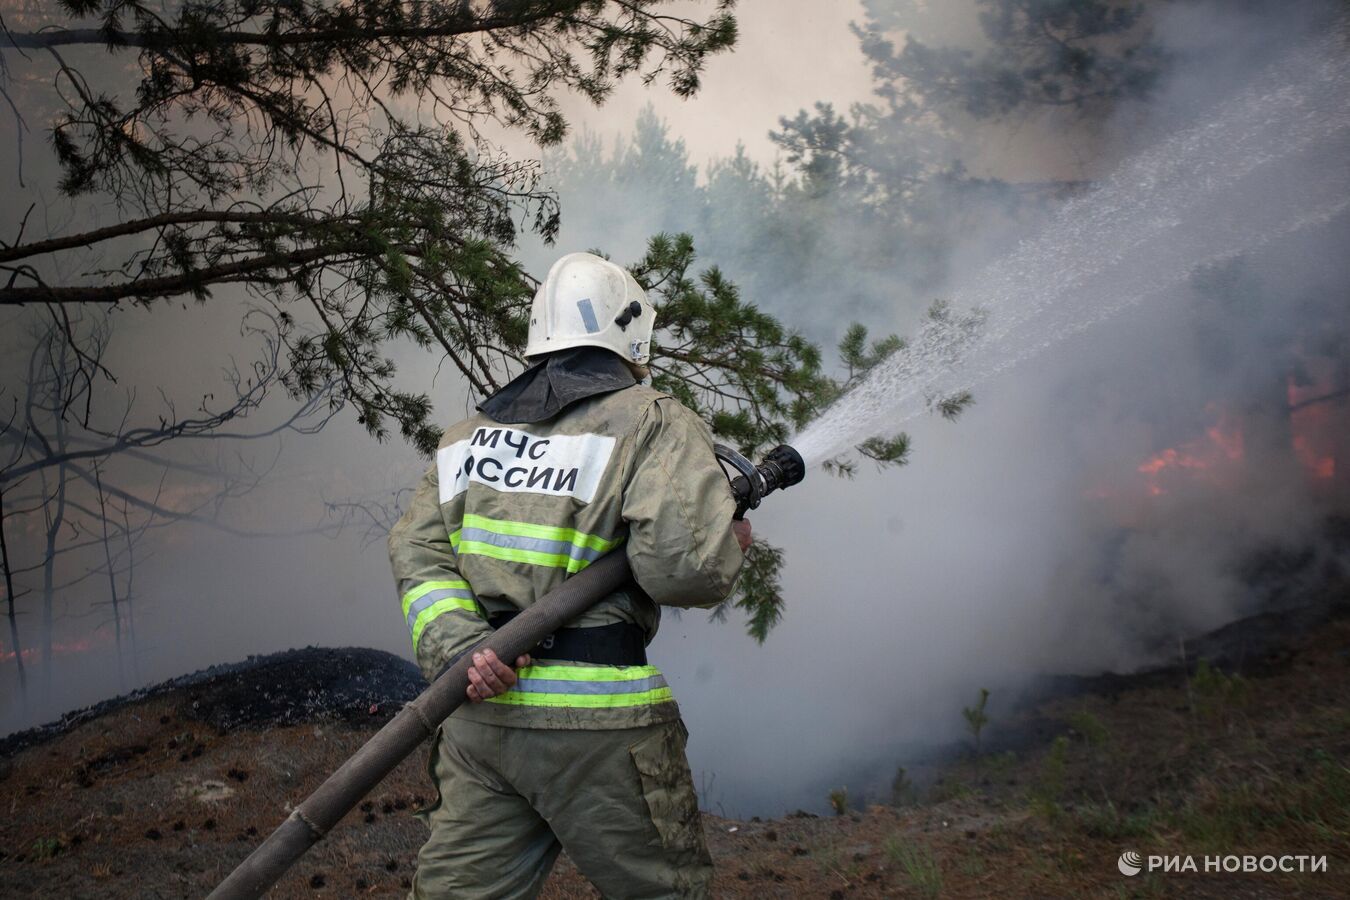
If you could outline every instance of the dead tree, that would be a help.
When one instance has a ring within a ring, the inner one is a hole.
[[[231,392],[223,406],[205,398],[192,416],[180,416],[168,400],[152,425],[133,425],[131,396],[116,397],[103,361],[111,336],[107,313],[59,321],[50,311],[30,322],[28,363],[11,399],[13,413],[0,429],[0,553],[6,591],[9,641],[14,651],[21,692],[29,687],[20,623],[25,578],[38,579],[41,667],[44,694],[50,682],[55,625],[62,596],[92,578],[106,579],[107,599],[90,602],[84,614],[105,614],[113,630],[120,667],[129,647],[133,674],[139,668],[133,583],[138,546],[152,531],[193,522],[238,534],[250,533],[222,522],[221,515],[230,502],[256,489],[268,472],[253,469],[240,458],[232,464],[200,465],[175,458],[169,448],[206,440],[219,447],[320,430],[343,406],[330,386],[274,423],[250,428],[266,399],[278,389],[281,375],[281,346],[264,330],[262,361],[246,372],[231,369],[225,376]],[[162,490],[170,474],[211,485],[211,490],[189,505],[164,503]],[[148,479],[127,478],[133,472],[158,482],[150,492],[130,486]]]

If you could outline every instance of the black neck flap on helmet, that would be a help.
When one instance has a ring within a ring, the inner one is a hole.
[[[477,409],[500,424],[519,424],[539,422],[551,419],[579,400],[633,386],[638,381],[623,360],[614,353],[601,348],[584,346],[547,354],[539,359],[509,383],[478,405]]]

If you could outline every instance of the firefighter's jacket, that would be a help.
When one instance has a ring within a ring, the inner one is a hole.
[[[490,634],[487,616],[524,609],[608,551],[626,552],[637,584],[606,597],[573,624],[582,627],[628,622],[642,627],[649,642],[658,629],[661,605],[688,607],[715,605],[730,593],[744,558],[730,526],[735,506],[704,423],[675,398],[638,384],[579,400],[551,420],[506,426],[478,413],[448,430],[406,513],[389,534],[390,555],[417,663],[430,680],[456,655]],[[628,728],[674,720],[679,714],[668,685],[656,666],[608,666],[542,659],[518,671],[519,683],[506,693],[482,703],[462,705],[456,714],[471,721],[534,728]]]

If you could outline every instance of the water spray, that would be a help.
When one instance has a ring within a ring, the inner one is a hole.
[[[295,861],[324,836],[382,780],[429,737],[435,735],[440,724],[466,700],[467,673],[473,653],[491,648],[501,660],[513,660],[532,651],[541,641],[632,580],[632,572],[623,548],[609,553],[571,577],[478,644],[458,656],[421,695],[411,701],[289,815],[207,898],[211,900],[242,900],[261,897]],[[735,519],[740,519],[770,493],[799,483],[806,473],[802,458],[794,449],[784,444],[769,452],[757,466],[732,449],[717,444],[715,448],[719,462],[735,471],[727,476],[737,505]]]
[[[1350,136],[1350,73],[1342,26],[1294,48],[1235,94],[1194,123],[1129,159],[1095,186],[1066,202],[1039,234],[1026,237],[1014,249],[954,288],[949,301],[958,315],[926,324],[903,349],[890,356],[792,440],[810,464],[822,462],[879,433],[893,433],[930,410],[930,398],[981,386],[1060,343],[1184,282],[1198,268],[1238,257],[1305,228],[1322,225],[1350,209],[1350,168],[1343,165]],[[961,311],[987,311],[988,317],[972,335],[958,327]]]

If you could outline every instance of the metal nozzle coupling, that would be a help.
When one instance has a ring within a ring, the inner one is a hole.
[[[766,495],[776,490],[789,487],[802,481],[805,475],[805,464],[799,453],[789,445],[780,445],[769,452],[758,466],[752,464],[738,452],[723,445],[715,444],[714,449],[719,460],[731,466],[738,474],[734,477],[729,476],[731,489],[737,504],[735,518],[740,519],[750,509],[755,509]]]
[[[783,444],[768,453],[757,468],[764,478],[766,485],[765,494],[777,489],[787,488],[801,482],[805,475],[805,464],[799,453],[789,445]]]

